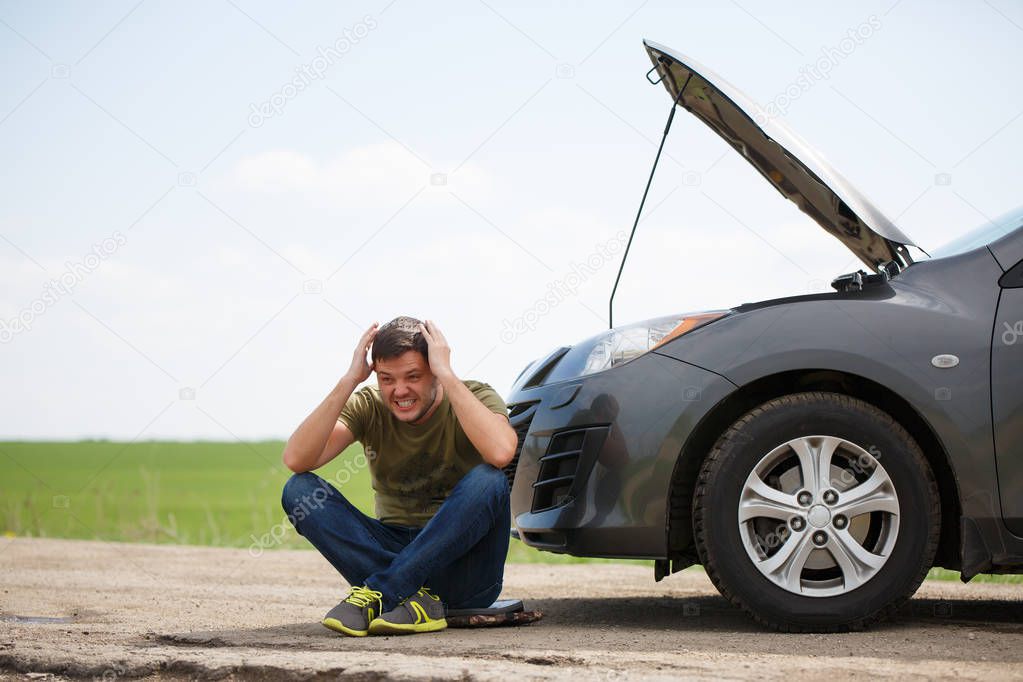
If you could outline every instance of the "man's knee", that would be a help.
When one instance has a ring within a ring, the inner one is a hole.
[[[506,503],[509,496],[509,486],[507,477],[503,471],[487,463],[482,463],[477,465],[466,474],[467,483],[475,489],[480,490],[486,498],[493,499],[502,503]]]
[[[282,494],[282,506],[292,524],[296,526],[314,513],[317,509],[322,509],[326,500],[330,497],[332,490],[329,484],[317,475],[310,472],[304,472],[292,475],[284,486]]]

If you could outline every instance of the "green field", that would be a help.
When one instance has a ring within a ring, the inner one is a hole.
[[[206,442],[136,442],[85,441],[81,442],[0,442],[0,532],[10,536],[73,538],[131,542],[193,544],[266,549],[311,547],[286,521],[280,503],[280,490],[291,473],[281,464],[282,441],[240,443]],[[368,471],[359,445],[354,445],[317,473],[332,483],[361,510],[372,515],[373,501]],[[513,540],[507,560],[522,563],[571,563],[604,561],[540,552]],[[979,576],[976,580],[1023,583],[1023,576]],[[935,568],[930,577],[957,580],[958,573]]]
[[[90,539],[130,542],[193,544],[266,549],[311,547],[286,520],[280,502],[281,488],[291,473],[281,464],[282,441],[242,443],[204,442],[136,442],[85,441],[81,442],[0,442],[0,533],[16,536]],[[334,484],[359,510],[373,514],[373,495],[361,447],[354,445],[316,473]],[[540,552],[513,540],[507,560],[522,563],[573,563],[598,561]]]

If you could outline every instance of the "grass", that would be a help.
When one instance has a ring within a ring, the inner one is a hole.
[[[280,503],[280,490],[290,474],[280,462],[283,441],[239,443],[205,442],[137,442],[83,441],[79,442],[0,442],[0,532],[10,536],[73,538],[112,541],[210,545],[245,548],[309,548],[308,544],[286,521]],[[373,500],[368,469],[357,444],[316,473],[334,484],[360,511],[373,515]],[[512,539],[507,561],[515,563],[606,563],[614,560],[580,558],[538,551]],[[996,576],[980,575],[974,581],[1023,584],[1022,575]],[[958,580],[958,572],[932,568],[929,579]]]
[[[1000,583],[1023,584],[1023,575],[993,575],[981,574],[974,577],[970,582],[987,583]],[[927,579],[944,580],[960,580],[960,572],[942,568],[932,568],[927,575]]]
[[[204,442],[137,442],[83,441],[79,442],[0,442],[0,533],[13,536],[91,539],[110,541],[209,545],[245,548],[309,548],[309,544],[286,521],[280,502],[281,489],[290,474],[281,463],[282,441],[240,443]],[[374,513],[369,473],[360,446],[354,445],[317,473],[335,485],[356,507],[368,514]],[[521,563],[584,563],[609,561],[540,552],[512,539],[507,561]]]

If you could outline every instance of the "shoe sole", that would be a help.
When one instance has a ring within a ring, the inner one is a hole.
[[[347,627],[338,620],[333,618],[325,618],[320,623],[329,629],[349,636],[358,637],[364,637],[369,634],[369,630],[355,630]]]
[[[378,618],[370,623],[368,632],[373,635],[390,634],[398,635],[424,633],[441,631],[447,628],[447,623],[446,619],[433,620],[426,623],[416,624],[405,624],[391,623]]]

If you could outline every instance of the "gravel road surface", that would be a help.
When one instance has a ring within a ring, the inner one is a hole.
[[[720,598],[703,573],[686,571],[655,584],[650,568],[627,565],[509,565],[503,597],[516,597],[546,614],[542,621],[526,626],[447,631],[409,637],[343,638],[317,624],[321,615],[347,593],[345,584],[314,551],[268,551],[256,557],[245,550],[0,537],[0,679],[32,677],[266,679],[329,676],[344,679],[560,679],[585,680],[666,679],[930,679],[1023,680],[1023,585],[927,581],[897,620],[865,632],[835,635],[795,635],[766,632]]]

